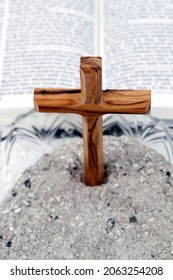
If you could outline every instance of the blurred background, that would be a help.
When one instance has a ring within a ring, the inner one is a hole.
[[[82,118],[76,115],[35,113],[33,109],[33,92],[35,87],[67,87],[71,88],[80,87],[79,66],[81,56],[97,55],[103,57],[103,89],[109,88],[120,89],[152,89],[152,108],[151,115],[105,115],[103,125],[104,135],[113,135],[118,137],[125,135],[156,150],[165,157],[167,161],[173,164],[173,105],[172,101],[173,75],[173,0],[146,0],[122,1],[112,0],[107,1],[101,0],[63,0],[0,0],[0,201],[4,196],[8,189],[12,187],[24,170],[31,166],[45,153],[49,153],[66,141],[70,141],[71,137],[82,137]]]

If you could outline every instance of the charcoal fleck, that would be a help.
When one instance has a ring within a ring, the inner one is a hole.
[[[131,216],[129,219],[130,223],[136,223],[137,221],[137,220],[136,216]]]
[[[9,240],[6,244],[6,247],[10,248],[12,246],[12,242],[10,241]]]
[[[30,179],[28,179],[24,181],[24,183],[25,187],[30,188],[31,188],[31,183]]]

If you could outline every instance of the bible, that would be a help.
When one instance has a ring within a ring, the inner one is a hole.
[[[79,65],[81,56],[90,56],[94,55],[103,57],[103,88],[132,89],[151,89],[152,94],[151,115],[161,118],[173,118],[173,58],[172,54],[173,42],[173,0],[164,2],[160,0],[156,1],[124,0],[89,0],[77,1],[67,0],[63,1],[57,0],[41,0],[37,1],[31,0],[26,1],[20,0],[0,0],[0,103],[1,121],[10,114],[18,114],[27,110],[33,108],[33,89],[40,87],[66,87],[79,88]]]

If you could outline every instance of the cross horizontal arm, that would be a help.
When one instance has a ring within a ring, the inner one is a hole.
[[[99,116],[110,113],[129,114],[146,114],[149,112],[151,103],[151,90],[107,90],[103,91],[103,97],[101,103],[96,104],[84,103],[82,97],[80,93],[80,89],[35,89],[34,94],[34,100],[35,110],[39,112],[69,113],[74,113],[79,114],[83,116]]]

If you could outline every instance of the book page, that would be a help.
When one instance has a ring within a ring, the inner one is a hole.
[[[106,88],[129,89],[152,89],[152,107],[168,107],[173,106],[173,0],[164,1],[162,0],[147,0],[143,1],[139,0],[110,0],[108,1],[104,1],[104,54],[105,64],[104,68],[105,76],[104,80]]]
[[[0,0],[0,47],[1,49],[2,40],[2,36],[3,24],[4,12],[5,0]]]
[[[58,0],[4,0],[6,7],[6,15],[1,17],[4,21],[4,26],[2,29],[0,21],[0,32],[4,27],[1,50],[0,55],[1,64],[0,89],[0,108],[14,106],[22,106],[30,104],[33,107],[32,97],[33,89],[37,87],[79,87],[80,82],[79,73],[80,56],[93,55],[95,51],[94,29],[95,23],[95,12],[96,6],[95,1],[91,0],[76,1],[68,0],[64,1]],[[0,5],[0,13],[1,11],[1,3]]]

